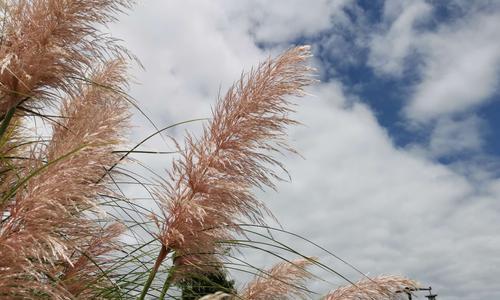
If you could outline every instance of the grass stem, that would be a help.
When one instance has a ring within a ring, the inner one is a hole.
[[[151,271],[142,291],[141,296],[140,294],[139,300],[144,300],[152,283],[161,264],[167,255],[170,251],[171,250],[163,245],[162,245],[161,249],[159,253],[154,266]]]
[[[165,296],[167,293],[171,285],[173,278],[175,267],[176,266],[172,266],[169,270],[168,275],[164,283],[160,296],[159,295],[159,300],[164,300]]]
[[[0,126],[0,138],[3,137],[4,134],[7,130],[9,124],[15,113],[16,107],[17,106],[12,106],[7,112]]]

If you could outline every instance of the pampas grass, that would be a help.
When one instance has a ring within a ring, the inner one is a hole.
[[[123,225],[115,224],[103,227],[88,215],[87,210],[98,210],[97,195],[108,189],[106,180],[101,180],[111,166],[119,160],[113,151],[122,141],[122,133],[128,122],[128,102],[121,91],[126,85],[126,70],[120,47],[115,47],[94,28],[96,24],[111,21],[113,12],[129,4],[123,1],[34,1],[5,1],[4,26],[0,48],[2,62],[0,74],[0,114],[2,118],[2,171],[3,181],[1,195],[2,221],[0,229],[0,296],[10,298],[49,298],[54,299],[91,298],[98,286],[109,286],[113,283],[99,274],[106,265],[103,255],[117,248],[116,240],[124,230]],[[43,107],[58,100],[62,101],[58,121],[53,123],[51,140],[47,141],[26,140],[19,131],[26,111],[43,113]],[[91,84],[80,79],[85,77]]]
[[[290,101],[284,96],[302,96],[304,87],[312,83],[311,69],[303,63],[310,56],[309,47],[304,46],[291,49],[274,60],[269,60],[245,75],[231,87],[224,98],[219,101],[213,111],[213,117],[200,140],[188,135],[183,150],[179,147],[182,157],[174,162],[169,175],[169,180],[157,192],[161,202],[164,217],[157,221],[160,228],[159,238],[162,246],[149,281],[153,280],[156,271],[168,253],[174,250],[177,258],[174,262],[177,270],[176,277],[182,277],[181,273],[205,272],[220,261],[218,253],[225,251],[218,242],[233,239],[233,232],[243,232],[237,224],[245,220],[250,220],[259,224],[264,224],[263,214],[268,211],[265,205],[254,197],[251,188],[266,186],[274,187],[273,180],[279,178],[271,166],[284,167],[271,154],[279,153],[283,150],[294,151],[287,147],[285,139],[285,126],[297,123],[288,117],[292,111]],[[149,287],[147,283],[144,292]]]
[[[0,115],[4,115],[13,107],[39,108],[46,104],[41,101],[52,102],[63,92],[71,94],[75,90],[74,79],[79,78],[85,78],[87,69],[93,67],[96,62],[104,62],[109,57],[121,57],[126,53],[125,49],[116,44],[113,39],[102,34],[97,28],[96,24],[105,24],[114,20],[115,13],[129,6],[130,2],[126,0],[70,0],[66,1],[56,0],[2,0],[4,8],[2,40],[0,47],[0,91],[2,95],[0,102]]]
[[[380,276],[372,278],[367,278],[357,282],[353,285],[340,287],[333,291],[323,298],[323,300],[396,300],[400,294],[397,293],[407,290],[414,290],[419,287],[418,282],[399,276]]]
[[[171,181],[166,183],[160,191],[165,218],[161,226],[160,239],[165,248],[175,251],[182,255],[179,264],[203,267],[205,263],[215,260],[212,256],[221,251],[218,241],[233,239],[232,232],[242,232],[237,224],[246,219],[264,225],[263,215],[267,210],[264,203],[257,200],[252,193],[252,188],[266,186],[274,187],[272,180],[278,177],[271,166],[283,166],[269,154],[287,150],[284,131],[287,125],[297,123],[288,117],[291,110],[290,103],[284,96],[303,95],[303,87],[311,83],[309,68],[303,64],[306,58],[310,56],[309,47],[298,47],[286,52],[276,59],[263,63],[255,70],[247,74],[229,90],[225,97],[214,107],[213,118],[204,131],[204,135],[198,140],[191,136],[187,138],[181,159],[175,161],[169,175]]]
[[[256,277],[253,281],[249,282],[241,293],[241,298],[249,300],[270,300],[274,299],[278,300],[295,299],[299,298],[303,299],[307,298],[309,291],[305,285],[306,280],[312,278],[312,274],[305,269],[313,264],[313,259],[298,259],[288,262],[283,262],[279,263],[263,274]]]
[[[127,66],[133,58],[117,41],[99,31],[100,26],[115,20],[115,15],[132,4],[127,0],[10,0],[1,2],[0,79],[0,299],[134,299],[175,297],[180,294],[206,299],[284,299],[307,298],[312,294],[307,288],[307,280],[315,279],[310,268],[317,267],[347,279],[316,259],[310,259],[271,237],[263,244],[300,255],[298,260],[281,262],[269,269],[254,267],[255,278],[238,290],[228,276],[229,262],[238,247],[245,247],[282,257],[249,238],[253,226],[269,229],[264,219],[272,214],[252,192],[257,188],[275,188],[275,183],[286,170],[276,157],[295,151],[287,144],[286,129],[298,123],[293,119],[294,105],[292,100],[305,94],[304,89],[313,82],[313,71],[306,63],[311,54],[308,45],[291,48],[274,59],[270,58],[242,76],[216,104],[211,118],[199,138],[188,134],[184,142],[176,142],[179,155],[163,178],[151,189],[149,180],[123,168],[127,156],[137,150],[123,151],[133,103],[126,93],[128,85]],[[390,299],[398,289],[417,287],[415,282],[397,277],[379,277],[337,289],[323,299]],[[143,186],[159,206],[159,211],[151,212],[123,194],[114,176],[124,176]],[[30,131],[30,118],[38,118],[51,125],[45,138]],[[154,239],[147,242],[135,235],[137,245],[124,245],[122,238],[134,236],[136,226]],[[191,291],[209,290],[211,295],[187,295],[188,286]],[[244,270],[245,264],[234,264],[236,270]],[[110,212],[110,206],[128,218]],[[209,284],[209,288],[201,289],[195,284]]]
[[[15,286],[0,288],[0,293],[12,294],[11,289],[30,289],[31,277],[22,276],[24,271],[41,280],[46,277],[58,278],[60,272],[63,286],[66,279],[66,271],[59,271],[56,266],[63,265],[73,273],[76,261],[82,262],[81,255],[87,252],[90,260],[94,253],[101,253],[101,243],[110,239],[109,232],[116,238],[120,230],[115,226],[103,230],[82,212],[97,207],[97,194],[107,189],[106,182],[101,180],[106,170],[119,159],[112,151],[121,140],[121,131],[127,123],[128,115],[127,111],[128,105],[121,95],[109,87],[123,85],[123,62],[110,62],[92,77],[95,82],[101,83],[105,88],[97,85],[81,86],[81,93],[64,102],[61,111],[62,121],[53,126],[52,140],[41,149],[33,149],[20,176],[29,180],[11,192],[12,196],[6,195],[8,219],[2,222],[0,234],[0,248],[3,255],[0,259],[0,265],[9,269],[12,277],[18,277]],[[55,298],[59,297],[58,289],[62,287],[47,284],[42,290]],[[19,255],[14,265],[7,257]],[[27,282],[21,284],[21,279]],[[61,293],[66,294],[64,288]]]

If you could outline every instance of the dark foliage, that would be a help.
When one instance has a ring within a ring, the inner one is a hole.
[[[206,295],[215,293],[221,291],[230,294],[235,294],[234,281],[228,279],[226,274],[221,268],[215,272],[202,275],[198,275],[195,277],[191,277],[182,281],[179,285],[182,290],[182,300],[195,300],[200,298]]]

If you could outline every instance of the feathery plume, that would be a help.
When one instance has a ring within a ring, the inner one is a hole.
[[[247,300],[278,300],[295,299],[292,297],[297,297],[305,299],[308,294],[308,292],[304,285],[305,281],[313,276],[305,269],[313,263],[313,259],[298,259],[290,262],[283,262],[279,263],[263,274],[258,276],[246,286],[240,295],[241,298]]]
[[[71,94],[74,89],[75,78],[84,78],[86,70],[98,61],[103,61],[108,57],[122,56],[126,51],[115,43],[113,39],[104,35],[96,28],[96,24],[104,24],[114,20],[114,14],[124,8],[130,6],[131,0],[18,0],[16,1],[4,1],[3,30],[0,43],[0,116],[4,116],[11,108],[21,105],[25,107],[35,100],[53,101],[61,90]]]
[[[351,285],[338,288],[323,298],[323,300],[396,300],[399,294],[395,291],[402,291],[409,288],[410,289],[418,288],[418,282],[399,276],[380,276],[374,278],[364,279],[356,283],[356,285]]]
[[[194,266],[201,269],[217,260],[216,253],[223,253],[219,241],[232,238],[232,232],[242,230],[236,224],[246,218],[258,223],[263,223],[263,213],[268,211],[263,203],[254,198],[251,188],[265,186],[274,187],[272,180],[280,177],[270,168],[274,166],[284,167],[271,155],[289,149],[284,138],[286,126],[298,123],[287,116],[292,112],[292,104],[285,96],[302,96],[304,87],[314,82],[310,76],[312,69],[304,64],[306,60],[311,54],[308,45],[291,49],[274,60],[270,59],[245,75],[231,87],[223,99],[219,100],[213,111],[213,118],[199,140],[189,135],[186,140],[184,150],[180,150],[181,158],[175,161],[169,174],[171,180],[158,192],[163,209],[164,217],[160,236],[165,252],[175,251],[179,258],[174,262],[179,266]]]
[[[111,166],[120,158],[112,152],[122,139],[122,132],[128,121],[128,106],[123,93],[118,92],[125,83],[124,73],[125,67],[123,61],[117,60],[108,63],[92,77],[93,85],[80,84],[80,92],[64,103],[61,112],[62,122],[54,124],[52,138],[45,149],[41,149],[37,157],[35,150],[23,177],[28,180],[13,193],[8,206],[7,218],[1,223],[0,234],[0,295],[16,296],[25,294],[29,295],[33,290],[50,296],[55,299],[64,299],[69,292],[53,282],[65,284],[64,280],[60,281],[60,277],[78,266],[78,258],[84,253],[101,255],[105,246],[103,242],[112,240],[118,230],[115,225],[104,230],[89,217],[86,211],[96,206],[99,193],[106,191],[106,181],[100,180]],[[66,271],[52,272],[62,265]],[[89,237],[100,237],[97,241]]]
[[[106,277],[110,274],[105,273],[114,262],[112,257],[105,257],[109,254],[119,248],[118,237],[126,230],[125,226],[119,223],[114,223],[106,227],[97,229],[93,235],[84,237],[79,243],[79,250],[72,259],[72,263],[64,268],[57,267],[51,271],[53,273],[60,272],[59,283],[72,297],[82,299],[99,299],[99,293],[113,286],[112,282]]]

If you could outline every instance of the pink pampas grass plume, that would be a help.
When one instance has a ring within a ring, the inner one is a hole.
[[[71,298],[71,292],[65,289],[66,282],[60,278],[76,273],[70,269],[83,265],[78,257],[84,253],[101,255],[104,249],[115,248],[106,246],[104,242],[113,240],[118,231],[116,225],[103,229],[88,216],[89,210],[97,206],[98,194],[108,190],[107,180],[101,180],[111,166],[118,161],[119,157],[111,152],[122,142],[122,133],[128,122],[128,104],[123,93],[118,92],[125,83],[124,73],[125,66],[122,60],[116,60],[108,63],[91,77],[93,84],[81,84],[79,91],[64,103],[61,111],[62,121],[54,124],[52,138],[43,149],[33,149],[31,158],[27,163],[20,186],[3,200],[8,202],[0,228],[0,294],[15,297],[32,294],[36,291],[55,299],[64,299]],[[91,239],[98,236],[108,238]],[[65,266],[61,271],[58,266]]]
[[[306,86],[312,83],[311,74],[312,69],[304,64],[311,55],[308,45],[291,49],[275,59],[270,59],[245,75],[229,89],[225,97],[219,100],[213,111],[213,118],[204,129],[203,137],[197,139],[188,135],[179,159],[174,162],[169,175],[170,179],[158,193],[160,197],[164,215],[161,225],[160,239],[163,246],[158,262],[170,251],[175,251],[180,259],[176,260],[176,265],[191,266],[202,268],[217,261],[216,254],[222,252],[221,245],[217,242],[233,238],[233,232],[242,232],[237,224],[246,220],[264,224],[263,215],[267,210],[264,204],[256,199],[252,192],[252,188],[265,186],[274,187],[273,182],[278,176],[271,167],[284,168],[272,155],[290,149],[285,142],[285,131],[287,126],[298,123],[289,117],[293,110],[288,96],[302,96]]]
[[[400,294],[395,291],[402,291],[408,288],[410,289],[418,287],[418,283],[412,280],[398,276],[380,276],[375,278],[365,279],[358,282],[354,285],[350,285],[338,288],[323,298],[323,300],[388,300],[397,299]]]
[[[279,263],[263,274],[258,276],[244,288],[240,295],[241,298],[247,300],[281,300],[301,298],[304,299],[308,296],[308,291],[304,285],[305,281],[313,276],[305,269],[314,263],[313,259],[298,259],[290,262],[283,262]]]
[[[114,13],[130,5],[130,0],[23,0],[13,1],[2,1],[3,9],[2,37],[0,43],[0,116],[5,114],[13,107],[22,107],[36,109],[44,107],[39,101],[52,102],[59,97],[61,91],[71,94],[74,89],[74,82],[86,77],[85,71],[98,61],[104,62],[108,57],[122,56],[126,51],[115,43],[113,39],[99,32],[97,24],[104,24],[114,20]]]

